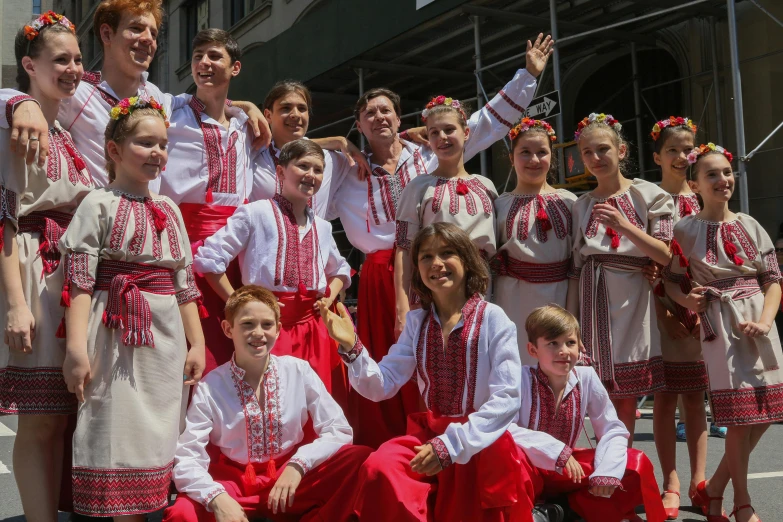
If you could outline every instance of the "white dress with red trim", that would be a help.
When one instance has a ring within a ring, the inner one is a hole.
[[[6,343],[0,344],[0,414],[41,415],[75,413],[77,404],[74,395],[68,392],[62,373],[66,342],[56,335],[64,313],[60,302],[63,282],[63,272],[58,242],[68,226],[78,205],[93,187],[92,179],[83,159],[74,146],[69,134],[56,122],[49,131],[50,153],[42,168],[36,163],[26,165],[24,159],[9,150],[10,131],[0,130],[0,204],[0,246],[5,226],[11,226],[16,232],[21,280],[26,303],[35,319],[35,335],[32,341],[32,353],[23,354],[9,349]],[[7,299],[0,299],[0,329],[4,330],[7,317]]]
[[[703,360],[700,340],[690,335],[681,339],[672,339],[658,318],[658,326],[660,335],[666,385],[665,391],[673,393],[681,393],[702,392],[707,390],[709,385],[706,367]],[[689,192],[688,194],[671,194],[675,210],[673,221],[675,226],[684,217],[697,214],[701,209],[697,195]],[[687,329],[692,330],[696,324],[697,316],[675,302],[666,295],[662,284],[655,287],[655,293],[664,305]],[[672,250],[678,251],[675,245]]]
[[[486,259],[492,257],[496,252],[494,202],[498,196],[494,184],[488,178],[478,175],[470,175],[466,178],[445,178],[431,175],[418,177],[411,181],[402,192],[397,213],[396,236],[395,245],[408,251],[416,234],[423,228],[433,223],[442,222],[455,224],[467,233]]]
[[[224,227],[205,241],[196,254],[194,263],[197,273],[224,273],[230,262],[238,257],[242,275],[242,283],[262,286],[274,292],[285,305],[280,312],[284,331],[290,339],[279,340],[274,349],[277,355],[291,354],[308,361],[331,392],[331,371],[340,363],[319,314],[312,308],[317,299],[326,294],[329,278],[340,277],[346,289],[350,284],[350,266],[340,254],[332,235],[331,224],[316,216],[309,207],[306,227],[299,227],[290,202],[279,195],[270,200],[263,200],[240,206]]]
[[[568,274],[572,253],[572,219],[571,208],[577,196],[563,189],[558,189],[554,192],[535,195],[503,194],[495,202],[495,228],[498,247],[496,256],[490,261],[493,277],[493,301],[501,307],[517,326],[517,336],[522,364],[530,364],[535,362],[529,355],[526,348],[528,340],[524,325],[528,316],[535,308],[552,303],[565,307],[568,287]]]
[[[607,392],[594,369],[589,367],[576,367],[570,374],[559,406],[546,374],[537,366],[522,366],[522,405],[517,423],[512,425],[510,430],[517,445],[524,450],[527,460],[526,467],[538,502],[550,497],[566,494],[573,509],[588,522],[618,522],[644,502],[647,520],[661,522],[666,518],[651,462],[642,452],[628,448],[629,433],[618,417]],[[589,479],[575,485],[565,474],[564,467],[571,456],[581,465]],[[598,442],[594,449],[577,449],[576,445],[583,430],[586,414]],[[594,486],[613,486],[617,488],[611,498],[595,497],[587,491]]]
[[[721,426],[760,424],[783,421],[783,355],[778,331],[774,322],[766,336],[751,338],[744,334],[739,326],[740,322],[760,320],[764,305],[763,287],[782,280],[773,244],[768,234],[754,218],[740,212],[732,222],[713,222],[702,220],[696,215],[683,218],[675,228],[674,235],[682,250],[682,255],[675,255],[665,274],[666,278],[679,284],[684,292],[692,286],[706,287],[709,304],[706,312],[700,313],[702,348],[709,376],[711,410],[714,422]]]
[[[654,308],[652,288],[643,275],[641,269],[651,261],[640,249],[616,231],[596,222],[592,209],[596,203],[606,203],[615,207],[637,228],[662,241],[670,241],[672,237],[672,215],[674,211],[671,197],[656,185],[640,179],[634,179],[631,186],[622,193],[607,199],[598,199],[588,193],[581,196],[573,205],[574,235],[573,270],[569,276],[580,279],[580,322],[583,342],[595,368],[611,396],[615,398],[631,398],[659,391],[665,386],[658,328],[653,326]]]
[[[113,516],[151,512],[166,506],[176,445],[188,395],[182,381],[188,346],[178,305],[201,299],[193,275],[188,237],[178,207],[166,197],[141,198],[109,188],[93,190],[77,209],[72,224],[60,241],[60,249],[64,256],[66,279],[62,295],[68,306],[74,286],[92,295],[87,337],[87,347],[92,379],[85,387],[85,402],[79,406],[76,431],[73,438],[73,499],[75,512],[93,516]]]

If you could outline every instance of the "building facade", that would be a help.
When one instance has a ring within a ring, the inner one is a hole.
[[[0,50],[0,88],[12,88],[16,86],[16,75],[17,67],[14,46],[14,39],[19,28],[31,21],[34,15],[38,15],[52,7],[52,0],[1,0],[0,5]]]

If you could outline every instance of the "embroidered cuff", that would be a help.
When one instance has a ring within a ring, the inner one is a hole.
[[[203,504],[208,512],[212,512],[212,508],[208,505],[219,495],[226,492],[225,487],[219,484],[215,484],[217,485],[205,495],[203,499]]]
[[[346,364],[350,364],[354,362],[360,355],[364,349],[364,346],[356,334],[354,344],[351,350],[347,352],[343,352],[338,350],[338,354]]]
[[[6,119],[9,130],[12,125],[13,118],[13,114],[15,110],[19,103],[26,101],[33,101],[40,106],[39,102],[29,95],[24,94],[11,97],[6,103]]]
[[[194,277],[192,264],[184,268],[186,275],[186,288],[177,292],[176,297],[178,305],[182,305],[200,299],[202,295],[197,286]]]
[[[75,252],[71,252],[66,256],[65,275],[66,281],[71,283],[80,289],[92,295],[95,283],[95,280],[91,274],[90,269],[90,254]]]
[[[452,460],[448,450],[445,444],[439,437],[436,437],[426,442],[431,445],[436,454],[439,461],[442,469],[446,468],[452,464]]]
[[[574,450],[567,445],[565,445],[564,448],[556,460],[555,467],[557,471],[561,471],[564,467],[571,456]]]
[[[652,233],[653,237],[659,240],[664,241],[671,241],[673,238],[673,220],[671,215],[666,215],[661,217],[658,221],[657,230]]]
[[[598,486],[610,486],[621,487],[621,480],[617,478],[613,477],[598,476],[594,476],[589,478],[589,487]]]
[[[304,459],[295,456],[289,460],[287,464],[295,464],[301,468],[303,474],[307,474],[311,468]]]
[[[406,130],[399,133],[398,134],[398,138],[407,141],[411,141],[408,131],[409,130]]]
[[[765,268],[765,271],[758,274],[757,278],[760,286],[763,287],[768,284],[780,281],[782,279],[775,252],[770,252],[762,256]]]
[[[410,250],[412,243],[408,236],[408,227],[409,223],[406,221],[396,221],[396,227],[395,246],[406,250]]]
[[[17,197],[16,193],[1,186],[0,187],[0,221],[4,221],[6,218],[17,224]]]

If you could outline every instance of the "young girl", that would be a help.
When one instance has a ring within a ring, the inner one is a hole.
[[[515,190],[496,199],[495,231],[498,242],[498,253],[490,264],[493,273],[496,277],[494,287],[494,300],[509,316],[517,326],[517,339],[523,364],[533,365],[534,361],[526,349],[528,340],[524,326],[526,319],[535,308],[552,303],[565,307],[569,285],[577,286],[577,282],[567,278],[572,252],[571,207],[576,199],[575,195],[565,190],[551,188],[546,179],[554,170],[551,143],[556,140],[555,131],[544,121],[525,118],[509,134],[512,144],[511,160],[518,178]]]
[[[383,359],[376,364],[356,335],[346,309],[340,305],[340,317],[320,305],[331,336],[341,345],[340,354],[347,365],[352,386],[369,400],[381,401],[395,395],[414,375],[428,411],[409,416],[407,435],[386,442],[365,462],[356,480],[355,509],[361,520],[381,521],[412,520],[502,520],[503,515],[531,521],[532,500],[518,488],[521,480],[518,449],[507,431],[520,405],[520,367],[515,328],[502,309],[481,299],[490,277],[477,247],[463,230],[454,224],[439,222],[421,229],[411,245],[411,254],[417,265],[411,284],[422,300],[423,309],[410,311],[404,332]]]
[[[282,193],[269,200],[258,201],[240,207],[222,228],[207,240],[198,250],[195,260],[196,271],[203,274],[210,285],[221,298],[226,299],[235,291],[225,274],[226,268],[235,257],[239,256],[243,283],[257,285],[272,290],[283,305],[281,320],[285,337],[276,343],[275,355],[293,355],[308,362],[323,381],[328,391],[332,392],[332,371],[343,374],[331,340],[317,312],[316,302],[322,301],[330,307],[343,287],[350,286],[350,266],[340,254],[334,240],[330,223],[318,217],[308,203],[311,197],[318,193],[323,179],[324,153],[320,146],[309,140],[300,139],[287,143],[281,151],[276,176],[282,181]]]
[[[771,239],[757,221],[748,215],[731,213],[728,204],[734,190],[735,180],[731,164],[732,155],[722,147],[711,144],[700,146],[689,154],[688,161],[692,164],[689,185],[702,199],[704,207],[700,214],[685,217],[676,225],[675,238],[682,248],[667,270],[666,293],[678,303],[699,315],[702,335],[702,348],[709,375],[711,410],[715,422],[728,428],[724,456],[711,479],[698,483],[693,502],[700,506],[711,522],[724,522],[728,519],[722,514],[721,497],[730,479],[734,490],[734,506],[732,513],[737,522],[759,521],[752,508],[747,481],[749,455],[771,423],[783,420],[780,404],[783,393],[783,352],[774,319],[781,299],[780,273]]]
[[[465,145],[470,136],[465,110],[459,101],[439,95],[430,101],[422,113],[422,119],[426,126],[430,146],[438,160],[438,167],[428,176],[419,176],[411,180],[402,191],[397,212],[396,225],[395,281],[399,330],[404,329],[405,315],[409,310],[410,292],[414,263],[409,253],[412,240],[420,230],[430,224],[440,222],[452,223],[464,230],[479,249],[484,260],[491,258],[495,253],[494,202],[498,195],[493,183],[486,177],[467,173],[464,167],[464,153]]]
[[[183,386],[197,383],[204,368],[204,341],[195,300],[201,298],[194,281],[188,239],[180,212],[169,199],[150,193],[147,185],[158,176],[167,162],[165,112],[153,98],[136,97],[124,100],[113,109],[106,131],[106,166],[111,182],[108,187],[92,191],[78,208],[71,225],[59,244],[65,257],[66,280],[61,294],[66,305],[66,353],[63,371],[68,388],[81,401],[73,443],[73,491],[75,512],[102,517],[132,515],[131,520],[143,520],[145,514],[167,505],[175,449],[187,399]],[[192,347],[188,353],[186,339]]]
[[[655,442],[664,480],[663,500],[669,519],[677,519],[679,511],[680,483],[676,468],[676,437],[674,417],[679,395],[682,399],[681,420],[687,416],[689,422],[685,425],[691,472],[689,497],[693,498],[696,486],[705,478],[707,439],[706,413],[704,403],[704,393],[707,389],[708,381],[698,336],[698,325],[696,317],[664,295],[656,298],[656,314],[660,335],[666,387],[655,395],[655,407],[653,411]],[[696,128],[691,119],[673,116],[656,123],[651,132],[655,147],[654,160],[662,169],[661,188],[672,196],[674,204],[673,223],[700,211],[698,199],[687,184],[688,155],[693,150]],[[661,286],[656,288],[656,293],[664,293]],[[673,251],[678,251],[677,246],[673,246]]]
[[[9,152],[9,131],[0,130],[0,227],[2,251],[0,258],[0,278],[3,290],[0,300],[0,317],[5,340],[0,346],[0,415],[19,415],[17,435],[14,444],[13,462],[24,513],[29,520],[54,521],[57,516],[67,414],[76,412],[76,399],[67,389],[62,373],[65,343],[55,335],[65,312],[59,302],[64,277],[57,242],[68,226],[79,203],[92,188],[92,179],[68,132],[56,120],[60,101],[73,96],[83,74],[82,59],[73,24],[65,17],[49,11],[18,31],[15,41],[18,88],[39,104],[47,120],[51,153],[42,167],[36,162],[26,166],[25,159]]]
[[[569,292],[569,309],[579,309],[583,342],[597,372],[608,391],[619,417],[630,433],[629,442],[633,440],[636,407],[635,398],[661,390],[665,383],[657,328],[652,327],[654,308],[652,289],[641,270],[651,261],[666,265],[670,258],[667,242],[671,240],[673,207],[671,197],[655,185],[640,179],[628,180],[621,173],[621,163],[626,157],[627,147],[621,133],[620,123],[610,115],[594,113],[580,122],[575,136],[585,165],[598,181],[596,189],[580,197],[573,205],[574,235],[573,277],[580,278],[579,296],[576,291]]]

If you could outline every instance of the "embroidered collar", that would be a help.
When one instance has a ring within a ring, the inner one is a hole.
[[[205,112],[206,106],[203,102],[194,95],[190,99],[189,105],[198,115],[202,121],[202,123],[222,127],[220,123]],[[249,119],[244,111],[238,111],[237,116],[231,116],[226,113],[229,123],[229,128],[236,126],[242,126]]]
[[[482,300],[481,296],[477,293],[475,293],[466,301],[461,310],[462,314],[460,319],[451,332],[455,331],[459,328],[470,321],[479,304]],[[435,321],[440,325],[440,320],[435,307],[434,302],[431,305],[431,314]]]
[[[230,360],[230,368],[232,377],[234,381],[238,383],[242,382],[246,385],[248,383],[244,383],[244,377],[247,372],[236,364],[236,358],[234,353]],[[269,362],[266,369],[264,373],[264,379],[275,364],[276,357],[269,353]]]
[[[419,147],[403,139],[399,138],[402,148],[401,152],[396,165],[395,172],[399,171],[402,166],[405,165],[409,158],[413,157],[415,153],[419,151]],[[372,175],[377,176],[375,177],[391,174],[380,165],[372,162],[373,153],[368,142],[363,151],[362,151],[371,167]]]
[[[282,194],[275,194],[272,199],[277,202],[284,214],[288,215],[296,222],[293,210],[293,206],[291,202],[285,198]],[[306,211],[308,222],[308,226],[314,219],[314,212],[311,206],[307,205],[305,209]]]
[[[100,88],[115,98],[120,99],[116,94],[112,87],[102,77],[102,71],[90,71],[84,73],[83,80],[95,86]],[[145,87],[150,72],[146,71],[141,74],[141,78],[140,87]]]
[[[579,384],[579,380],[575,367],[569,374],[567,383],[563,395],[563,399]],[[537,364],[534,368],[534,375],[539,382],[551,390],[551,388],[548,376],[543,372]]]

